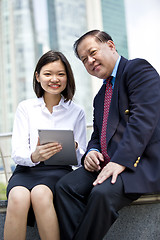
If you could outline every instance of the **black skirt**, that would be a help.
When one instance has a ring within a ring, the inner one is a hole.
[[[37,165],[33,167],[29,167],[18,165],[16,167],[8,183],[7,190],[7,199],[11,189],[16,186],[22,186],[26,188],[31,191],[34,187],[40,184],[42,184],[48,186],[51,190],[54,195],[54,193],[55,185],[59,179],[68,173],[72,171],[72,168],[69,166],[54,166],[46,165],[42,162]],[[28,215],[28,221],[27,225],[32,226],[34,226],[35,220],[34,212],[33,211],[32,207],[31,205]]]

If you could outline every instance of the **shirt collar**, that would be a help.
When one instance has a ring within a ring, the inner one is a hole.
[[[68,109],[69,106],[71,102],[71,100],[65,102],[65,98],[62,96],[61,95],[61,99],[58,105],[54,106],[57,107],[62,106],[63,107],[67,109]],[[45,105],[44,98],[42,97],[35,99],[35,105],[37,105],[38,107],[38,105],[42,107],[43,108],[45,108]]]
[[[111,81],[111,82],[114,88],[114,86],[115,80],[118,68],[120,60],[121,60],[121,56],[119,56],[117,60],[111,75],[113,77]],[[106,83],[106,79],[105,80],[104,78],[103,83]]]
[[[116,76],[119,64],[121,57],[122,56],[119,56],[114,67],[113,71],[111,75],[112,77],[116,78]]]
[[[62,96],[60,101],[58,105],[56,106],[62,106],[67,109],[68,109],[69,106],[71,102],[71,100],[65,101],[65,98]]]

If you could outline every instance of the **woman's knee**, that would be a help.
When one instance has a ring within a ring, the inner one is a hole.
[[[24,187],[19,186],[12,188],[10,191],[8,198],[8,207],[6,208],[11,209],[13,210],[11,211],[21,211],[19,210],[25,211],[25,209],[28,210],[30,206],[30,191]]]
[[[38,185],[34,187],[31,192],[31,198],[32,206],[34,207],[38,205],[39,207],[43,206],[43,208],[46,204],[46,207],[49,203],[53,203],[53,194],[52,192],[47,186],[43,185]]]

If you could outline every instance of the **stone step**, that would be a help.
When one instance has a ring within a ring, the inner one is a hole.
[[[155,201],[151,203],[151,201],[145,202],[141,200],[141,201],[135,203],[129,206],[125,207],[121,210],[119,212],[119,217],[115,223],[114,223],[109,231],[103,240],[160,240],[160,204],[159,200]],[[0,239],[3,240],[3,232],[5,217],[5,213],[7,201],[0,201]],[[27,227],[27,235],[26,240],[40,240],[40,239],[36,225],[34,228],[30,227]]]

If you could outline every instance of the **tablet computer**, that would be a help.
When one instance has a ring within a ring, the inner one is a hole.
[[[61,144],[62,146],[62,150],[51,157],[45,161],[44,160],[44,164],[49,165],[77,165],[78,163],[76,154],[74,138],[73,131],[71,130],[49,130],[39,129],[38,132],[40,140],[40,144],[43,144],[51,142],[57,142]]]

